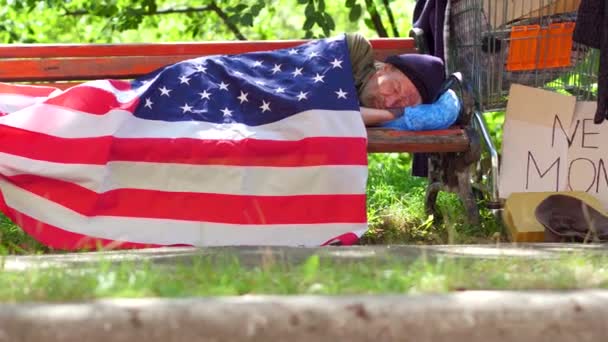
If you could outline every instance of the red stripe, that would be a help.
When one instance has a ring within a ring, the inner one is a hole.
[[[307,224],[330,223],[366,223],[366,201],[365,194],[355,195],[307,195],[285,196],[262,196],[232,195],[208,193],[169,192],[137,189],[118,189],[99,194],[93,191],[72,183],[33,175],[19,175],[5,178],[15,185],[46,199],[57,203],[87,217],[102,216],[134,217],[168,219],[236,224]]]
[[[44,245],[54,249],[74,251],[78,250],[117,249],[132,249],[162,247],[162,245],[152,244],[146,244],[112,240],[92,237],[67,231],[55,226],[37,220],[12,208],[8,207],[4,201],[4,197],[0,192],[0,208],[11,220],[29,235]],[[188,246],[186,245],[170,245],[173,246]]]
[[[351,232],[349,232],[333,238],[328,240],[321,245],[322,246],[333,246],[331,245],[340,246],[348,246],[356,244],[359,240],[359,238],[355,233]]]
[[[131,89],[131,83],[127,81],[121,80],[110,79],[106,81],[113,85],[112,86],[118,90],[122,91],[126,91]]]
[[[42,244],[54,249],[61,250],[75,251],[80,250],[99,250],[153,248],[165,246],[156,244],[146,244],[97,238],[67,231],[58,227],[37,220],[14,209],[7,206],[4,200],[2,193],[0,191],[0,210],[4,213],[16,224],[28,234]],[[358,237],[352,233],[348,233],[332,239],[322,245],[325,246],[330,242],[340,239],[341,245],[352,245],[358,241]],[[177,244],[173,245],[166,245],[171,247],[184,246],[191,246],[184,244]]]
[[[41,160],[60,163],[73,163],[102,165],[112,161],[129,161],[207,165],[271,166],[278,167],[315,166],[326,165],[367,165],[366,138],[345,138],[323,137],[308,138],[297,141],[288,141],[245,139],[236,141],[230,140],[203,140],[186,138],[176,139],[154,138],[117,138],[110,136],[91,138],[77,138],[69,139],[56,137],[4,125],[0,125],[0,152]]]
[[[45,103],[64,107],[90,114],[101,115],[105,114],[113,109],[122,109],[131,112],[133,112],[139,102],[138,98],[126,103],[119,102],[114,94],[108,91],[94,87],[84,85],[80,85],[69,89],[57,96],[47,99]]]
[[[0,83],[0,94],[4,93],[7,94],[14,94],[27,96],[38,97],[45,97],[51,94],[57,88],[43,86],[17,85],[8,84],[4,83]]]

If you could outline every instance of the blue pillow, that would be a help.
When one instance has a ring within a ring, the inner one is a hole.
[[[413,131],[436,130],[449,128],[457,121],[461,108],[461,104],[456,94],[453,90],[449,89],[444,93],[432,104],[422,104],[415,106],[405,108],[403,115],[396,119],[385,123],[380,126],[381,127],[399,130]]]

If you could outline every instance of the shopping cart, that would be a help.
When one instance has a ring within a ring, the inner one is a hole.
[[[576,96],[579,100],[594,100],[597,96],[597,84],[599,65],[599,52],[576,43],[572,40],[577,10],[581,0],[451,0],[448,5],[449,25],[446,49],[446,64],[449,72],[460,71],[472,83],[478,102],[478,112],[475,116],[475,121],[487,148],[487,156],[482,159],[488,167],[478,166],[476,184],[490,194],[488,201],[490,208],[499,209],[501,205],[498,190],[499,155],[490,137],[484,113],[505,110],[510,84],[515,83],[547,89]]]

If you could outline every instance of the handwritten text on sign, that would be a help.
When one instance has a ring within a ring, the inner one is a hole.
[[[511,89],[504,128],[502,161],[500,179],[500,189],[501,197],[505,198],[513,192],[556,191],[585,191],[597,197],[608,208],[608,148],[602,146],[602,142],[608,141],[608,123],[597,125],[592,122],[596,106],[594,102],[577,102],[573,97],[524,86],[514,85]]]
[[[606,153],[601,151],[600,141],[607,141],[608,135],[607,131],[602,132],[602,126],[593,124],[593,116],[595,112],[594,104],[587,102],[578,104],[572,124],[565,127],[558,116],[554,115],[550,145],[551,150],[556,147],[556,140],[564,138],[568,146],[567,160],[559,156],[548,165],[539,165],[537,160],[539,153],[547,153],[538,148],[529,148],[526,165],[526,190],[530,190],[530,184],[547,176],[555,184],[550,191],[568,190],[573,191],[583,191],[598,194],[602,191],[608,191],[608,173],[606,165],[607,161],[604,157]],[[560,184],[561,172],[566,172],[565,184]],[[588,107],[592,110],[589,117],[582,107]],[[600,138],[603,134],[604,139]]]

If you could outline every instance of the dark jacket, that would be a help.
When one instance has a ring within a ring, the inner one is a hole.
[[[424,37],[430,54],[440,58],[445,61],[444,50],[444,43],[445,13],[448,0],[417,0],[413,15],[413,27],[422,29],[424,32]]]
[[[429,50],[429,54],[441,58],[445,63],[444,46],[444,28],[446,7],[448,0],[417,0],[413,15],[413,27],[422,29],[424,33],[425,42]],[[414,176],[425,177],[428,173],[428,154],[422,153],[414,153],[412,163],[412,173]]]
[[[598,84],[598,106],[595,118],[595,123],[600,123],[606,118],[608,118],[608,9],[607,0],[582,0],[578,10],[577,21],[574,33],[574,41],[587,45],[591,47],[600,49],[600,66]]]

